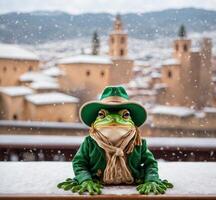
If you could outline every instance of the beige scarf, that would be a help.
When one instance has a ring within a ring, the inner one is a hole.
[[[128,131],[128,133],[123,136],[115,146],[114,147],[105,136],[100,132],[93,127],[90,130],[90,135],[97,143],[101,148],[105,150],[107,162],[106,168],[105,168],[103,176],[103,182],[106,184],[130,184],[134,182],[134,180],[129,169],[128,168],[126,162],[127,162],[127,158],[126,154],[128,154],[132,152],[136,144],[137,145],[141,145],[141,137],[139,132],[137,128],[132,129]]]

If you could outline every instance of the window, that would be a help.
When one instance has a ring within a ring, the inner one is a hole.
[[[3,67],[3,72],[6,72],[7,70],[6,66]]]
[[[187,52],[188,49],[186,43],[183,47],[184,52]]]
[[[100,75],[101,73],[101,77],[102,77],[106,74],[105,73],[104,71],[101,71]]]
[[[113,37],[111,37],[111,43],[113,44],[115,42]]]
[[[179,49],[179,45],[177,43],[175,46],[176,51],[180,50]]]
[[[90,71],[88,69],[86,72],[86,76],[90,76]]]
[[[17,120],[18,118],[16,114],[13,115],[13,120]]]
[[[17,71],[17,68],[15,67],[12,68],[14,69],[12,70]]]
[[[58,122],[62,122],[63,121],[60,117],[58,120]]]
[[[120,51],[120,55],[123,56],[124,54],[124,50],[122,48]]]
[[[125,38],[123,37],[121,37],[121,44],[124,44],[125,42]]]
[[[172,72],[169,70],[167,74],[169,79],[170,78],[172,77]]]
[[[28,71],[32,71],[33,67],[32,69],[32,65],[31,67],[30,65]]]

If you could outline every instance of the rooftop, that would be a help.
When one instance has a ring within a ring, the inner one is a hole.
[[[112,60],[107,56],[88,55],[76,55],[78,56],[74,56],[66,58],[61,59],[57,62],[60,64],[64,64],[79,63],[83,63],[100,64],[112,64]]]
[[[31,83],[30,86],[32,89],[59,89],[59,84],[55,82],[38,81]]]
[[[51,67],[47,69],[44,69],[42,72],[42,73],[49,76],[57,77],[63,75],[63,72],[58,68],[60,67]]]
[[[0,58],[16,59],[23,60],[39,60],[39,57],[37,55],[30,51],[22,48],[22,47],[16,45],[6,44],[0,44]]]
[[[8,86],[6,87],[0,87],[0,92],[4,93],[10,96],[19,96],[28,95],[33,93],[33,90],[27,87],[23,86]]]
[[[187,117],[195,114],[195,110],[185,107],[175,106],[170,106],[158,105],[154,107],[151,111],[152,115],[153,114],[168,115],[182,117]]]
[[[62,93],[57,92],[54,92],[50,93],[44,93],[34,94],[26,96],[26,100],[36,105],[40,105],[55,104],[73,103],[78,103],[79,101],[79,99],[75,97],[67,95]]]
[[[57,80],[55,79],[54,78],[44,74],[41,72],[27,72],[23,74],[22,74],[19,79],[20,81],[25,82],[31,82],[35,81],[35,82],[39,81],[54,82]]]

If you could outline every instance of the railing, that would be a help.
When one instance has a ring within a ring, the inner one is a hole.
[[[46,161],[71,161],[78,148],[82,142],[85,136],[65,136],[43,135],[0,135],[0,160],[3,161]],[[153,152],[156,158],[168,161],[216,161],[216,139],[212,138],[179,138],[173,137],[169,138],[165,137],[153,137],[149,138],[146,138],[148,145],[149,149]]]

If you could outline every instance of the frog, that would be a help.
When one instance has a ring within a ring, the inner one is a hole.
[[[166,180],[161,180],[158,171],[158,164],[153,154],[148,148],[146,139],[142,138],[139,127],[146,121],[147,113],[143,105],[138,102],[132,101],[130,100],[126,91],[123,86],[107,86],[104,90],[99,101],[90,101],[85,103],[80,109],[80,120],[89,127],[89,133],[85,138],[79,149],[72,160],[72,164],[75,177],[66,179],[66,180],[58,184],[58,188],[71,191],[74,193],[82,194],[87,193],[91,195],[97,195],[102,194],[103,187],[109,185],[131,185],[136,186],[138,193],[142,195],[155,194],[164,194],[168,188],[173,188],[173,184]]]

